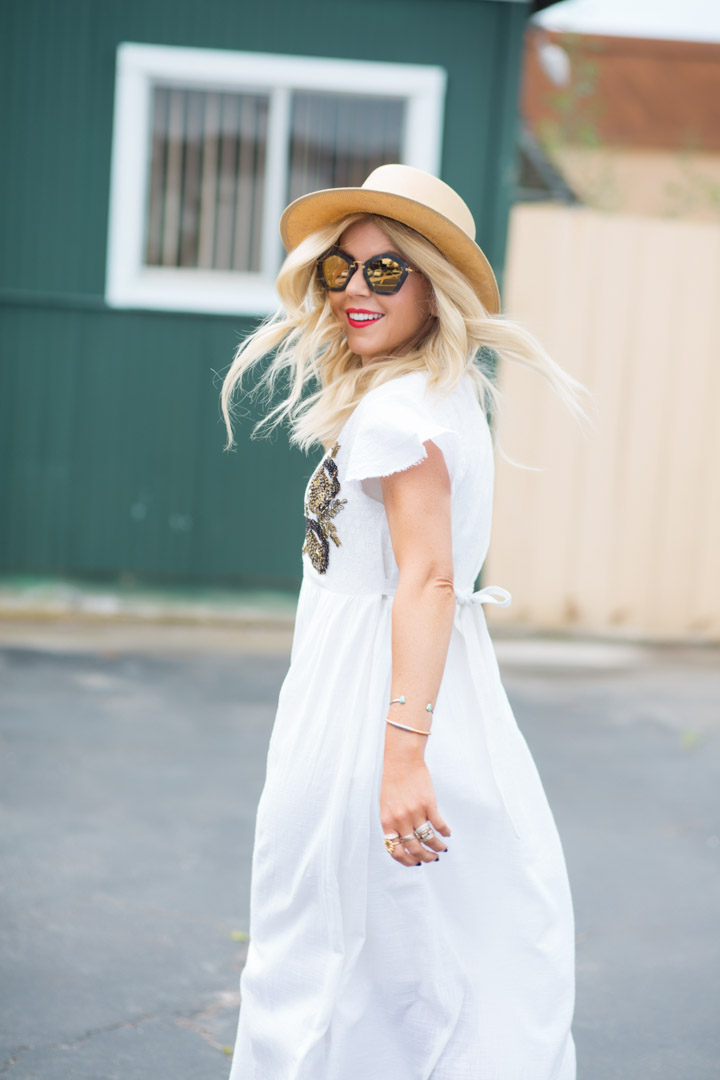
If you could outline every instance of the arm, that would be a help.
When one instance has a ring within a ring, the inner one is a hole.
[[[450,481],[442,452],[431,442],[426,443],[428,457],[420,464],[382,479],[382,490],[395,559],[399,568],[399,581],[392,608],[392,672],[391,699],[404,695],[407,704],[391,706],[387,715],[401,723],[427,731],[433,720],[425,705],[436,701],[446,660],[455,609],[452,556]],[[427,737],[400,730],[386,724],[385,749],[380,805],[383,831],[407,836],[428,819],[443,838],[451,832],[438,811],[432,781],[423,758]],[[448,849],[439,835],[424,846],[416,840],[395,847],[393,857],[407,866],[438,859],[436,853]]]

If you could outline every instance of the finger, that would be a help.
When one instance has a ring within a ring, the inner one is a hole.
[[[414,859],[415,863],[419,861],[424,862],[429,862],[436,861],[438,856],[436,852],[428,849],[415,835],[414,827],[410,826],[401,833],[402,842],[405,848]]]
[[[437,847],[431,847],[429,841],[420,841],[416,839],[415,844],[417,844],[422,853],[420,856],[423,862],[437,862],[440,854],[445,850],[444,843]],[[405,845],[410,848],[410,844]],[[413,851],[415,850],[413,844]]]
[[[448,846],[447,841],[440,831],[443,826],[447,834],[451,831],[439,814],[436,806],[431,806],[427,808],[427,815],[421,826],[416,827],[416,833],[423,830],[423,826],[430,825],[433,830],[433,835],[426,839],[422,837],[422,843],[436,853],[443,853],[448,851]]]
[[[407,852],[403,843],[397,842],[390,853],[391,857],[396,861],[406,866],[414,866],[418,864],[419,860]],[[390,823],[383,826],[383,831],[386,836],[395,835],[399,838],[403,835],[395,824]]]
[[[415,855],[414,855],[407,850],[407,846],[403,843],[399,843],[394,849],[392,853],[392,857],[406,867],[416,866],[422,861]]]
[[[433,851],[439,854],[448,851],[448,846],[446,840],[442,837],[437,832],[429,839],[421,841],[424,845]]]
[[[425,846],[419,841],[415,841],[406,843],[406,847],[416,861],[420,861],[424,863],[434,862],[438,860],[439,853],[431,850]]]
[[[430,806],[428,812],[428,819],[434,828],[442,837],[451,837],[451,830],[439,812],[437,806]]]

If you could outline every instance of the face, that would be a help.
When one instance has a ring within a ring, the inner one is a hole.
[[[400,355],[406,351],[430,329],[435,316],[431,286],[420,272],[409,273],[398,291],[391,295],[381,295],[373,292],[366,283],[361,267],[353,273],[344,291],[329,291],[327,295],[333,311],[345,332],[349,348],[362,358],[363,366],[379,356]],[[353,259],[361,263],[381,253],[401,254],[389,238],[373,221],[360,221],[350,226],[341,236],[336,245]]]

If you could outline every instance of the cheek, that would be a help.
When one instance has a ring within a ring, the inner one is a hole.
[[[427,318],[428,315],[434,313],[434,298],[432,289],[426,279],[418,279],[415,290],[417,310],[422,313],[423,317]]]
[[[430,295],[424,284],[420,287],[415,287],[407,292],[397,310],[398,318],[407,328],[413,330],[424,323],[430,313]]]
[[[331,309],[336,318],[342,321],[343,317],[342,308],[342,293],[334,292],[327,292],[326,295]]]

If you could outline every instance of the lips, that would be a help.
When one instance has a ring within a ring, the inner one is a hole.
[[[374,325],[383,317],[382,313],[361,309],[348,309],[345,314],[350,325],[354,328],[363,328]]]

